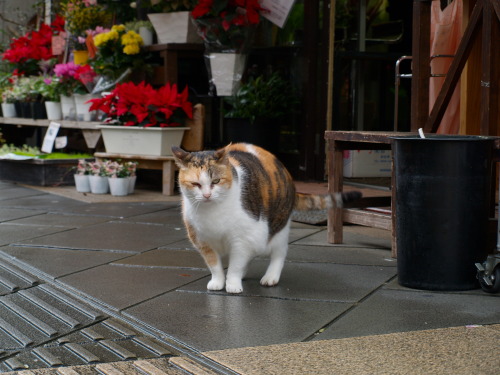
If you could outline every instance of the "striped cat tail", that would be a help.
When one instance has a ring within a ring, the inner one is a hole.
[[[310,194],[296,193],[295,209],[300,211],[317,210],[326,209],[335,207],[339,208],[343,207],[345,203],[356,201],[362,197],[362,193],[358,191],[351,191],[349,192],[337,193],[333,195],[318,195]]]

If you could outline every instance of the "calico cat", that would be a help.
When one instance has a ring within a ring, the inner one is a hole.
[[[300,194],[296,192],[291,176],[281,162],[270,153],[255,145],[241,143],[229,145],[216,151],[187,152],[177,147],[172,148],[173,154],[179,169],[179,184],[182,195],[183,218],[190,240],[200,253],[211,271],[212,277],[207,286],[208,290],[221,290],[225,288],[228,293],[239,293],[243,292],[242,281],[248,264],[255,256],[270,255],[270,263],[259,284],[272,287],[278,283],[287,253],[291,213],[294,208],[299,210],[322,209],[334,206],[342,206],[343,202],[351,201],[362,197],[359,192],[345,193],[336,197]],[[230,256],[226,278],[221,260],[226,255]]]

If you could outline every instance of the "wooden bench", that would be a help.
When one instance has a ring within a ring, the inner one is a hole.
[[[328,176],[329,194],[339,193],[343,191],[343,150],[392,150],[392,141],[391,137],[409,135],[414,135],[417,133],[350,131],[325,131],[325,137],[327,144]],[[384,229],[392,230],[392,255],[396,257],[395,215],[393,209],[390,216],[379,213],[361,210],[353,210],[352,208],[394,206],[395,198],[395,189],[391,189],[391,197],[367,198],[363,198],[351,206],[342,209],[333,209],[329,210],[328,221],[328,242],[338,244],[343,243],[343,223],[345,222]],[[394,186],[394,173],[392,173],[392,181],[391,185]]]
[[[162,194],[170,196],[174,194],[175,182],[175,176],[176,166],[173,156],[162,156],[140,155],[97,152],[93,154],[98,161],[119,159],[123,161],[134,161],[138,162],[138,168],[145,169],[162,170]],[[201,104],[196,104],[193,109],[193,119],[186,124],[190,129],[185,132],[181,145],[181,147],[187,151],[199,151],[203,149],[203,135],[205,120],[205,107]]]
[[[417,132],[384,132],[354,131],[325,131],[325,137],[327,144],[328,174],[329,194],[343,192],[343,150],[392,150],[393,137],[402,136],[417,136]],[[394,170],[392,168],[391,197],[365,198],[342,209],[330,209],[328,216],[328,242],[338,244],[343,243],[343,223],[345,222],[390,230],[392,234],[392,255],[395,259],[397,253],[395,221],[395,210],[391,208],[391,215],[382,214],[353,208],[374,207],[395,206],[397,192],[395,188]],[[496,161],[500,160],[500,137],[495,142]],[[491,190],[495,190],[496,180]]]

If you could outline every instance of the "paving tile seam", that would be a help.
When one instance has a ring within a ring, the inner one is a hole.
[[[375,288],[355,302],[349,308],[342,312],[329,322],[322,327],[317,330],[316,332],[302,340],[302,342],[308,342],[320,335],[330,327],[337,322],[357,308],[365,301],[378,291],[383,289],[383,287],[387,285],[390,281],[394,280],[398,275],[394,275],[384,282],[379,285],[379,286]]]
[[[61,250],[66,250],[77,251],[81,250],[88,251],[102,252],[115,253],[120,253],[136,255],[140,252],[138,251],[127,250],[107,249],[94,249],[88,248],[66,247],[54,246],[46,245],[42,245],[22,243],[11,243],[13,244],[8,244],[0,246],[0,247],[13,247],[36,248],[50,249]],[[156,249],[156,248],[140,251],[141,252],[148,251]]]
[[[298,260],[286,259],[285,264],[289,263],[292,264],[328,264],[344,266],[366,267],[369,268],[381,268],[379,267],[388,268],[394,268],[398,266],[396,264],[392,265],[391,264],[377,265],[373,265],[354,263],[349,263],[330,261],[324,261]],[[265,260],[267,259],[263,257],[261,258],[255,258],[261,260]]]
[[[334,303],[347,304],[353,304],[358,302],[355,300],[338,300],[320,299],[306,298],[290,297],[268,296],[257,294],[252,294],[244,293],[234,294],[228,293],[224,291],[210,291],[188,290],[178,289],[185,287],[185,285],[173,290],[176,292],[182,293],[201,294],[230,297],[241,298],[249,297],[276,300],[288,301],[307,302]]]
[[[136,268],[157,269],[169,269],[173,270],[177,269],[182,270],[205,271],[208,271],[208,268],[193,267],[183,266],[168,266],[160,265],[162,266],[150,265],[130,264],[116,263],[120,261],[127,258],[125,258],[121,259],[115,260],[109,263],[107,263],[111,266],[116,266],[132,268]],[[155,250],[157,249],[152,249]]]

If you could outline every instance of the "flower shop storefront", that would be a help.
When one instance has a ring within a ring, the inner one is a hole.
[[[101,124],[118,127],[157,128],[184,127],[193,115],[187,106],[202,106],[204,114],[200,147],[206,149],[219,147],[231,141],[247,141],[263,145],[275,153],[297,179],[324,179],[325,171],[324,132],[327,127],[328,69],[330,46],[330,23],[336,12],[329,7],[336,2],[289,0],[247,0],[243,1],[219,0],[149,0],[117,2],[110,0],[48,0],[35,12],[44,16],[35,17],[24,33],[12,37],[3,49],[0,82],[2,105],[1,129],[4,142],[41,146],[51,121],[59,124],[57,137],[67,139],[52,146],[67,151],[106,152],[107,147],[101,136]],[[173,16],[175,21],[159,21],[164,15]],[[42,114],[35,113],[35,107],[43,107]],[[115,101],[109,100],[110,93],[114,93]]]

